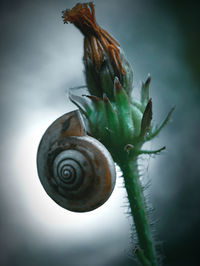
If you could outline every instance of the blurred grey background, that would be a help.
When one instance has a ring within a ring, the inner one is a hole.
[[[131,219],[127,217],[126,195],[120,177],[110,199],[100,208],[90,213],[78,214],[66,211],[57,205],[47,196],[38,179],[36,168],[36,158],[37,148],[42,135],[46,129],[57,117],[76,108],[68,100],[65,92],[67,88],[85,84],[84,80],[82,59],[83,53],[83,37],[73,25],[64,25],[61,18],[61,11],[74,6],[77,1],[63,0],[51,1],[5,0],[0,2],[0,85],[1,153],[0,206],[1,210],[0,223],[0,265],[4,266],[81,266],[85,265],[92,266],[125,266],[136,265],[129,255],[132,248],[130,237]],[[155,208],[156,232],[158,240],[162,241],[164,265],[199,265],[200,211],[200,162],[199,158],[200,144],[200,48],[200,33],[199,6],[196,1],[119,0],[96,0],[95,2],[97,22],[116,38],[120,43],[134,69],[134,95],[138,95],[139,82],[145,79],[148,73],[152,75],[151,94],[153,101],[154,122],[159,123],[165,116],[171,107],[175,105],[176,109],[170,122],[157,139],[151,142],[150,147],[155,149],[166,144],[167,150],[155,158],[147,158],[143,161],[144,175],[153,181],[148,191],[152,203]]]

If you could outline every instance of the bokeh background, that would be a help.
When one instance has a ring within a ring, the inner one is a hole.
[[[131,220],[127,215],[126,195],[122,180],[118,178],[117,185],[110,199],[100,208],[90,213],[78,214],[66,211],[53,202],[46,194],[37,177],[36,162],[37,148],[41,137],[45,130],[56,118],[76,107],[68,101],[66,94],[67,88],[85,84],[82,65],[83,48],[83,38],[79,31],[71,25],[64,25],[61,18],[61,10],[73,7],[76,1],[64,0],[51,1],[5,0],[0,2],[0,86],[1,152],[0,165],[1,169],[0,190],[0,265],[5,266],[85,266],[123,266],[137,265],[129,256],[132,248],[130,237]],[[155,149],[166,144],[167,150],[157,157],[144,159],[144,174],[152,181],[148,193],[155,210],[153,219],[157,220],[156,227],[157,239],[161,240],[165,265],[199,265],[200,213],[200,161],[199,157],[200,141],[200,26],[198,1],[194,1],[118,0],[95,0],[97,22],[116,38],[120,43],[134,69],[134,92],[137,97],[141,80],[146,79],[148,72],[152,75],[151,94],[153,101],[153,120],[158,123],[163,119],[171,107],[175,105],[176,109],[170,123],[155,140],[149,146]]]

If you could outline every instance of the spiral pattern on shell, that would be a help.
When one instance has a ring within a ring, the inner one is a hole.
[[[58,186],[62,187],[65,190],[72,190],[76,189],[82,184],[84,176],[84,170],[82,164],[86,168],[87,165],[88,170],[91,171],[90,167],[87,161],[83,155],[78,151],[74,150],[65,150],[67,151],[63,151],[59,154],[58,154],[54,160],[53,165],[54,176]]]
[[[57,203],[61,206],[69,210],[79,212],[91,211],[102,205],[110,196],[114,188],[116,175],[114,163],[110,154],[104,146],[100,142],[93,138],[86,135],[84,125],[80,115],[78,111],[74,111],[57,119],[46,131],[40,143],[38,151],[37,160],[38,174],[41,182],[48,195]]]

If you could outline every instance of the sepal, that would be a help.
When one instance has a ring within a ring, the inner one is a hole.
[[[115,76],[114,85],[114,97],[118,115],[119,121],[121,137],[122,135],[125,141],[129,140],[133,138],[134,130],[133,122],[132,117],[131,111],[130,104],[127,93],[126,92],[121,85],[118,78],[116,77]]]
[[[142,82],[141,91],[141,102],[144,109],[149,100],[149,86],[151,81],[151,77],[149,73],[145,82]]]
[[[141,123],[141,128],[140,137],[144,138],[148,132],[150,128],[152,117],[152,100],[151,98],[148,102],[144,111]]]
[[[148,141],[152,139],[158,135],[162,129],[168,122],[169,121],[172,114],[175,109],[175,107],[172,107],[167,116],[161,124],[162,125],[158,126],[152,130],[148,136],[146,137],[146,141]]]

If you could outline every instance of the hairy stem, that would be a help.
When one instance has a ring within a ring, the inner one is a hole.
[[[127,189],[128,198],[136,230],[138,239],[138,244],[139,248],[144,255],[147,261],[149,261],[149,265],[153,266],[157,266],[154,244],[153,246],[153,241],[150,229],[150,226],[148,222],[147,215],[146,206],[143,194],[142,187],[140,182],[139,177],[137,162],[137,157],[129,158],[120,163],[120,167],[123,173],[125,183],[126,191]],[[146,265],[141,257],[136,253],[142,265]]]

